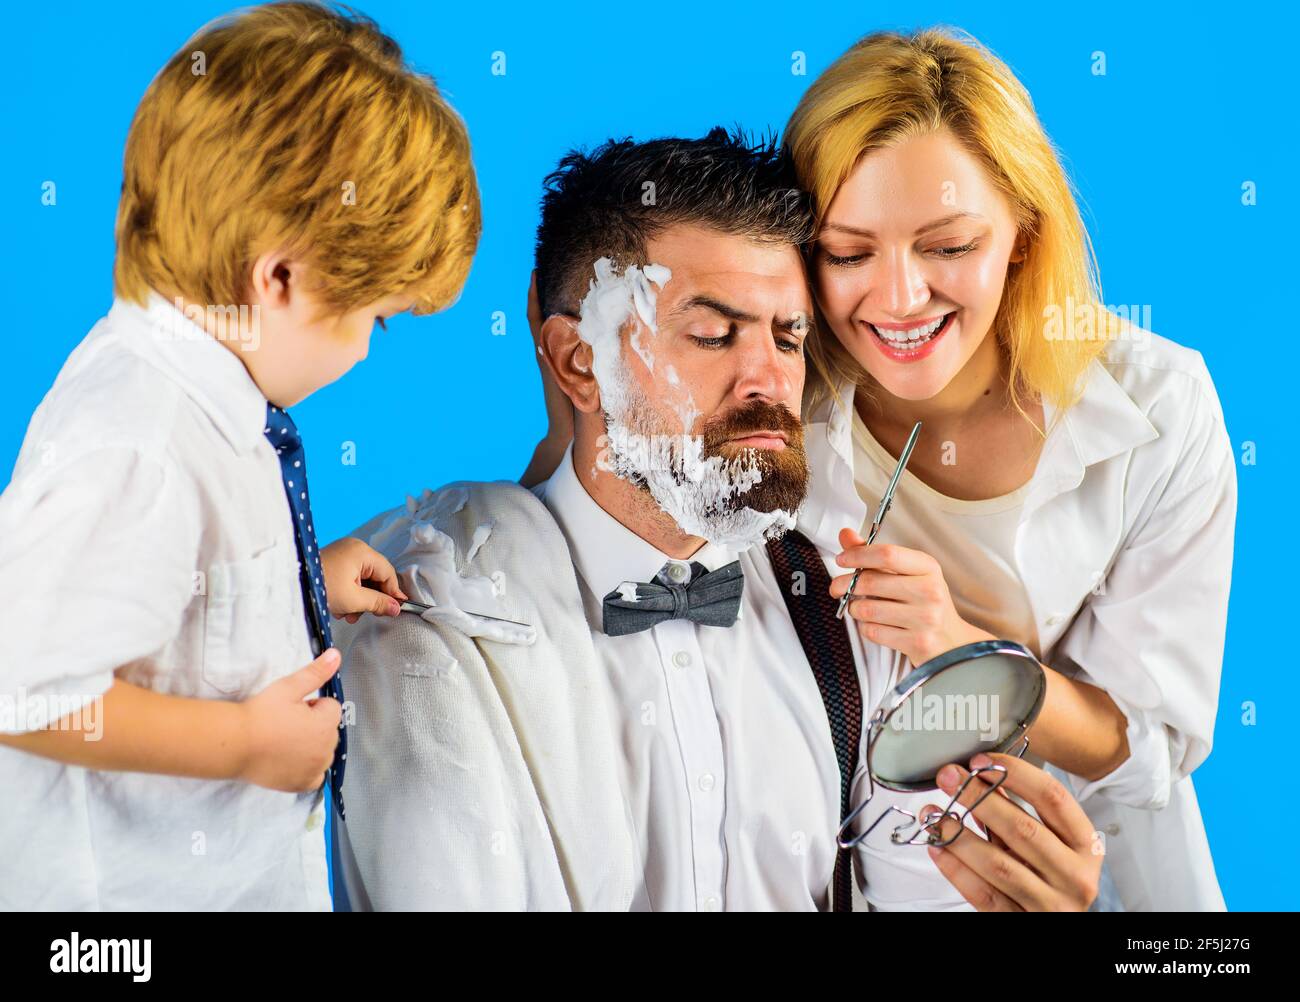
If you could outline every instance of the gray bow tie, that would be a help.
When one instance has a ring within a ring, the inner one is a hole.
[[[603,600],[603,632],[610,636],[621,636],[645,630],[667,620],[682,618],[703,625],[729,627],[736,621],[744,585],[743,574],[738,560],[710,572],[699,562],[691,562],[692,577],[689,584],[652,582],[635,584],[635,598],[625,595],[628,583],[622,588],[609,593]],[[669,577],[668,569],[675,565],[667,564],[659,576]]]

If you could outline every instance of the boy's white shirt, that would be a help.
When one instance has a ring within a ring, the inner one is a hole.
[[[1128,327],[1103,360],[1092,363],[1082,398],[1063,415],[1045,443],[1020,517],[1015,548],[1017,567],[1035,614],[1044,664],[1106,690],[1128,719],[1129,759],[1111,773],[1092,782],[1047,765],[1075,794],[1104,841],[1107,867],[1125,910],[1224,910],[1224,903],[1190,774],[1211,751],[1224,649],[1236,503],[1236,461],[1217,394],[1200,353],[1143,330]],[[839,552],[838,530],[863,525],[870,513],[854,486],[851,412],[854,386],[847,382],[805,414],[805,438],[813,480],[798,526],[828,556]],[[1050,430],[1056,411],[1045,404],[1045,419]]]
[[[70,356],[31,421],[9,486],[0,497],[0,603],[7,626],[0,635],[0,732],[28,732],[83,706],[89,711],[116,678],[169,695],[230,700],[245,698],[312,661],[298,577],[296,544],[277,457],[264,436],[266,401],[238,358],[155,293],[144,308],[118,299]],[[273,909],[330,909],[322,795],[282,793],[238,782],[90,770],[0,747],[0,867],[0,909]]]

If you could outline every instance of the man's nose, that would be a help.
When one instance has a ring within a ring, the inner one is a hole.
[[[929,289],[919,263],[910,251],[905,249],[896,251],[886,255],[881,269],[877,272],[874,293],[877,307],[894,318],[903,318],[910,315],[929,299]]]
[[[785,402],[789,400],[796,388],[789,354],[783,354],[772,336],[768,334],[753,337],[741,355],[740,366],[735,385],[735,394],[742,400],[762,398],[772,402]]]

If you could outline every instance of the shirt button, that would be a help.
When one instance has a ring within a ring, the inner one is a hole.
[[[1121,826],[1117,823],[1111,823],[1103,828],[1104,832],[1109,835],[1114,836],[1119,834],[1121,830]]]
[[[674,665],[679,668],[685,668],[690,666],[692,662],[691,655],[685,651],[678,651],[673,656],[672,660]]]
[[[1056,626],[1061,622],[1063,617],[1059,614],[1052,614],[1047,617],[1046,622],[1047,626]]]
[[[314,831],[321,826],[323,819],[323,813],[319,811],[313,811],[309,817],[306,824],[306,830],[310,831]]]
[[[719,909],[719,902],[717,898],[713,896],[708,896],[704,902],[704,909],[708,912],[717,912]]]
[[[685,580],[688,574],[688,569],[685,565],[677,563],[673,563],[669,565],[668,574],[673,581],[678,582]]]
[[[711,774],[707,773],[700,776],[698,781],[698,785],[701,791],[705,792],[709,792],[714,788],[715,782],[715,777]]]

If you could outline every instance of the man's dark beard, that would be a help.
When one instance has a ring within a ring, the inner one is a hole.
[[[699,435],[701,461],[716,457],[727,467],[739,460],[748,468],[752,457],[753,467],[761,476],[760,481],[748,490],[731,495],[712,508],[721,514],[749,509],[762,515],[780,510],[793,515],[805,497],[809,475],[803,444],[802,425],[785,405],[754,401],[706,423]],[[666,471],[678,485],[687,483],[686,472],[681,466],[680,443],[684,435],[652,430],[642,423],[635,423],[628,428],[639,444],[658,444],[669,451],[654,456],[655,468]],[[608,455],[599,461],[642,492],[650,502],[658,506],[640,462],[618,454],[611,445]],[[787,445],[781,450],[729,445],[730,440],[746,437],[761,431],[779,431],[784,433]],[[650,409],[647,401],[641,401],[632,409],[647,413]],[[607,427],[615,427],[616,421],[607,411],[605,416]]]
[[[729,462],[752,452],[763,478],[755,486],[731,499],[729,506],[737,510],[747,507],[765,513],[780,509],[792,513],[800,506],[806,494],[809,475],[800,422],[785,405],[755,400],[706,423],[702,430],[704,458],[719,456]],[[779,450],[728,445],[728,441],[757,433],[762,431],[776,431],[785,433],[786,446]]]

